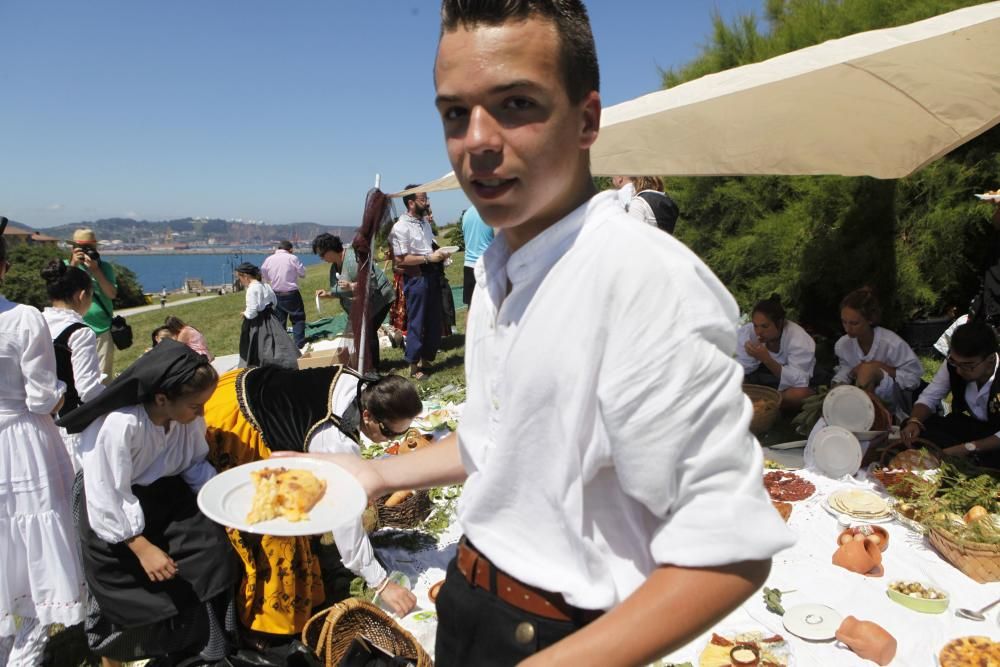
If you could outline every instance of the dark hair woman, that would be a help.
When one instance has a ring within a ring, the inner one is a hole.
[[[786,411],[795,412],[801,407],[803,400],[816,393],[809,385],[815,364],[815,343],[811,336],[798,324],[787,319],[779,295],[774,295],[757,303],[751,311],[751,321],[738,331],[737,359],[745,370],[745,382],[777,388],[782,394],[781,408]]]
[[[908,344],[895,333],[880,326],[882,311],[878,298],[870,287],[863,287],[846,295],[840,305],[841,322],[845,333],[834,345],[838,363],[833,380],[834,384],[852,383],[875,394],[887,404],[895,417],[902,418],[909,412],[913,398],[912,394],[919,385],[923,370],[922,364]]]
[[[65,387],[57,378],[55,353],[44,317],[35,307],[16,304],[0,295],[0,507],[6,508],[0,528],[0,542],[3,546],[3,563],[0,572],[0,665],[36,664],[40,658],[52,624],[71,626],[81,622],[85,614],[84,582],[71,509],[73,466],[50,415],[60,408]],[[0,282],[9,270],[6,242],[1,233],[6,219],[0,219]]]
[[[174,316],[167,316],[163,325],[171,332],[173,339],[185,344],[189,346],[194,351],[207,357],[210,361],[214,361],[214,356],[209,351],[204,337],[202,333],[194,327],[187,324],[179,318]]]
[[[98,396],[105,388],[103,381],[109,380],[101,375],[96,336],[83,320],[92,303],[93,289],[91,278],[85,271],[54,258],[41,271],[51,305],[42,312],[53,339],[57,365],[57,378],[66,384],[63,406],[58,415],[66,414],[81,404]],[[78,444],[79,437],[68,433],[62,428],[61,434],[75,468],[79,472]]]
[[[82,475],[78,478],[76,503],[86,577],[95,602],[88,613],[87,632],[91,649],[108,663],[169,655],[197,656],[208,662],[224,659],[235,642],[234,605],[234,588],[238,567],[223,528],[206,518],[197,508],[196,493],[217,472],[207,460],[203,406],[214,390],[219,377],[206,358],[174,340],[163,340],[117,377],[100,396],[59,419],[69,433],[81,433]]]
[[[230,371],[222,376],[218,387],[206,406],[210,458],[219,470],[270,457],[272,451],[350,453],[360,456],[361,434],[376,442],[403,435],[423,407],[413,384],[399,376],[363,377],[343,366],[331,366],[293,371],[274,367]],[[269,634],[298,635],[315,605],[346,597],[348,591],[335,585],[338,580],[347,581],[359,575],[372,587],[384,587],[380,596],[398,613],[405,614],[416,602],[408,590],[386,581],[386,572],[376,559],[360,522],[333,533],[338,552],[353,574],[345,578],[336,576],[345,569],[338,558],[320,560],[326,550],[318,539],[267,536],[251,537],[232,531],[229,536],[244,565],[244,581],[239,590],[253,591],[240,611],[241,622],[248,629]],[[267,574],[259,570],[264,562],[271,563]],[[286,565],[280,567],[276,559],[283,559]]]
[[[246,291],[239,348],[239,368],[274,365],[296,370],[299,351],[276,314],[277,297],[270,286],[262,282],[260,269],[251,263],[245,262],[236,267],[235,271],[237,278]]]

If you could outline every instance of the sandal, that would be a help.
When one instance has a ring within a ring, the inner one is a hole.
[[[410,378],[418,382],[426,381],[429,377],[429,374],[422,370],[418,370],[410,373]]]

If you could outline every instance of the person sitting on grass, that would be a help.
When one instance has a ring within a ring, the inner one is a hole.
[[[874,394],[888,405],[895,418],[905,418],[912,403],[912,394],[919,386],[923,370],[921,362],[909,345],[896,333],[879,326],[882,310],[874,291],[867,286],[849,293],[841,302],[841,321],[845,334],[835,344],[835,353],[839,361],[832,381],[834,385],[851,383]]]
[[[998,345],[995,331],[985,322],[977,320],[961,325],[952,335],[950,351],[945,363],[941,365],[931,382],[920,395],[915,404],[911,415],[904,423],[901,433],[904,442],[911,443],[918,437],[926,438],[943,448],[944,453],[954,456],[969,457],[988,467],[1000,468],[1000,383],[995,382],[998,363]],[[942,401],[950,393],[952,397],[952,411],[946,416],[938,416],[937,411]]]
[[[214,356],[209,351],[204,337],[202,333],[194,327],[187,324],[179,318],[174,316],[168,316],[165,320],[164,327],[169,330],[173,339],[186,345],[196,352],[207,357],[210,362],[214,360]]]
[[[804,400],[816,392],[809,386],[815,363],[815,341],[800,325],[787,319],[778,294],[773,294],[770,298],[758,302],[751,312],[751,321],[739,329],[736,356],[745,371],[745,382],[776,388],[782,395],[781,408],[788,412],[797,412]]]
[[[234,466],[269,458],[274,451],[345,453],[360,458],[361,434],[376,442],[403,435],[423,407],[413,383],[399,376],[363,377],[343,366],[333,366],[292,371],[273,366],[231,371],[223,375],[205,410],[210,459],[221,472]],[[408,590],[388,580],[387,573],[377,559],[360,520],[333,532],[333,545],[317,536],[296,537],[262,536],[231,530],[228,535],[243,564],[238,600],[239,618],[257,646],[298,634],[317,608],[346,598],[355,575],[361,577],[393,611],[401,616],[411,611],[417,600]]]

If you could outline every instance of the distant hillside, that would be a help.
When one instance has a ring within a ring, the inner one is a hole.
[[[353,235],[356,228],[323,225],[311,222],[304,222],[276,225],[217,219],[185,218],[163,221],[136,220],[128,218],[112,218],[93,221],[85,221],[47,228],[44,233],[63,239],[70,239],[74,230],[83,227],[88,227],[94,230],[100,240],[105,241],[117,240],[127,245],[149,245],[176,242],[198,245],[210,242],[220,245],[270,245],[282,239],[288,239],[306,247],[318,233],[328,232],[349,240]]]

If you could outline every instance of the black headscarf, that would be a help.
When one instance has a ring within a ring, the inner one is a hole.
[[[69,433],[80,433],[94,421],[117,409],[150,401],[156,393],[165,393],[190,381],[199,367],[209,364],[207,357],[195,352],[185,344],[166,338],[138,359],[122,373],[99,395],[56,421],[58,425],[66,428]]]

